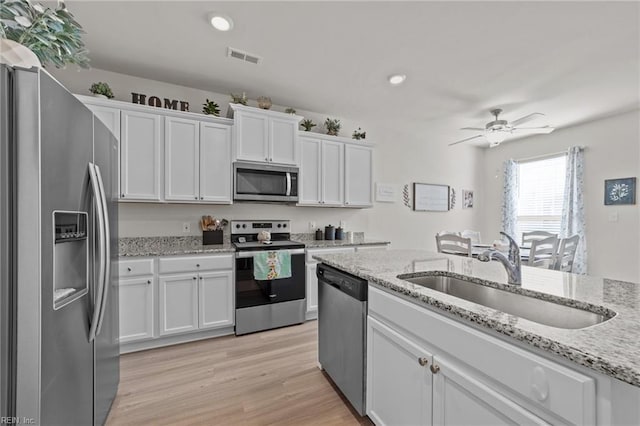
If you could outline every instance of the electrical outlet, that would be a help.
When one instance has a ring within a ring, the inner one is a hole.
[[[339,224],[342,229],[345,229],[347,225],[347,222],[342,220],[341,220]]]
[[[309,224],[309,229],[313,231],[317,230],[316,229],[316,222],[312,221],[310,221]]]
[[[184,222],[182,225],[182,229],[183,233],[190,233],[191,231],[190,223],[188,222]]]

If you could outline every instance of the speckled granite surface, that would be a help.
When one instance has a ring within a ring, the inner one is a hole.
[[[586,367],[636,386],[640,386],[640,284],[569,274],[523,266],[523,288],[508,285],[506,273],[502,265],[497,262],[484,263],[468,258],[414,250],[389,250],[382,252],[371,251],[351,254],[316,255],[316,259],[381,286],[413,298],[417,302],[448,313],[564,358]],[[612,310],[617,315],[603,323],[581,329],[562,329],[543,325],[489,308],[399,279],[398,274],[407,277],[423,274],[430,271],[439,271],[455,276],[474,277],[475,282],[499,288],[507,288],[517,293],[534,294],[541,298],[598,311],[608,317]]]
[[[192,254],[202,254],[231,252],[235,251],[228,238],[224,238],[222,245],[202,245],[202,236],[187,236],[185,237],[128,237],[119,239],[119,257],[126,257],[158,256]]]
[[[315,235],[310,233],[300,234],[291,234],[291,240],[304,243],[307,248],[319,248],[342,247],[372,245],[387,245],[391,243],[389,241],[369,239],[365,238],[364,232],[354,232],[352,240],[315,240]]]

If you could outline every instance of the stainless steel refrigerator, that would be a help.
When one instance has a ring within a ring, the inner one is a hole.
[[[36,69],[29,70],[0,65],[0,403],[0,416],[12,416],[22,423],[49,425],[87,425],[104,423],[116,394],[119,381],[117,254],[117,178],[118,142],[101,121],[47,72]]]

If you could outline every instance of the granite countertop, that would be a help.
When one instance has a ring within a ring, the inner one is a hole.
[[[128,237],[119,239],[119,257],[126,257],[159,256],[194,254],[204,254],[234,252],[235,250],[228,239],[223,240],[223,244],[215,245],[202,245],[202,236],[188,236],[184,237]]]
[[[315,234],[311,233],[297,234],[292,234],[290,238],[294,241],[304,243],[306,248],[320,248],[343,247],[350,247],[372,245],[387,245],[391,243],[389,241],[369,239],[365,237],[364,232],[354,232],[352,240],[315,240]]]
[[[484,263],[470,258],[442,254],[419,250],[390,250],[382,252],[372,251],[349,254],[314,255],[315,259],[413,299],[418,303],[440,310],[484,328],[491,329],[499,333],[635,386],[640,386],[640,285],[632,283],[522,266],[522,287],[508,286],[506,271],[499,262]],[[607,316],[613,311],[617,315],[603,323],[581,329],[564,329],[543,325],[458,298],[397,278],[398,275],[413,276],[424,275],[424,272],[446,273],[453,276],[473,277],[473,281],[498,288],[507,288],[517,293],[526,293],[540,298],[600,312]]]

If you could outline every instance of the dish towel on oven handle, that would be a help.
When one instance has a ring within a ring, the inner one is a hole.
[[[287,278],[291,277],[291,255],[289,250],[279,250],[277,251],[261,251],[253,255],[254,264],[253,271],[255,279],[260,281]]]

